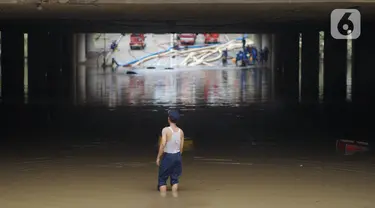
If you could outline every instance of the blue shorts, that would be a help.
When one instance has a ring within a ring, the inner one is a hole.
[[[175,154],[169,153],[164,153],[161,160],[159,168],[158,181],[158,190],[160,186],[162,186],[167,185],[167,181],[170,176],[170,181],[171,185],[178,184],[179,182],[179,177],[181,176],[182,172],[182,165],[181,154],[179,153],[173,153]]]

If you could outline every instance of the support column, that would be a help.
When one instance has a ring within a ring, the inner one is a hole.
[[[260,34],[253,34],[254,45],[259,51],[262,47],[262,35]]]
[[[86,36],[86,55],[90,54],[92,52],[96,52],[97,50],[95,46],[95,42],[94,37],[95,39],[95,33],[87,33]]]
[[[86,61],[86,37],[84,33],[80,33],[78,34],[77,35],[77,63],[82,63]]]
[[[86,66],[84,65],[79,65],[77,68],[77,103],[79,104],[83,104],[86,100],[87,96],[86,85]]]
[[[281,61],[282,57],[281,42],[282,42],[281,35],[277,34],[273,34],[272,37],[272,44],[273,46],[271,66],[272,72],[272,85],[273,83],[272,90],[272,97],[277,100],[281,98],[280,97],[282,91],[281,87],[282,81],[282,66]]]
[[[375,103],[375,72],[371,66],[374,64],[373,61],[375,54],[374,47],[375,49],[375,41],[373,38],[374,30],[366,30],[366,28],[372,28],[370,27],[364,27],[363,25],[361,35],[358,40],[353,40],[352,44],[353,54],[353,59],[352,82],[352,99],[353,103],[357,104],[364,107],[369,107],[373,108],[373,104]]]
[[[301,101],[308,103],[317,103],[319,99],[319,31],[307,31],[302,34],[302,51],[301,64],[302,68],[301,73]]]
[[[293,33],[289,33],[281,34],[281,43],[280,45],[282,53],[281,54],[282,58],[281,59],[282,77],[283,75],[282,82],[282,92],[284,101],[291,102],[298,102],[299,94],[299,35],[298,31]]]
[[[62,51],[64,55],[63,58],[62,64],[63,84],[64,101],[67,103],[71,104],[74,102],[75,96],[75,84],[76,76],[75,71],[76,63],[75,65],[76,57],[76,47],[75,34],[66,32],[68,33],[63,34],[62,40],[63,44]]]
[[[24,52],[24,32],[10,29],[8,29],[1,32],[1,69],[2,73],[1,80],[2,89],[1,90],[2,94],[2,98],[4,102],[9,102],[12,100],[16,102],[23,102],[24,92],[24,59],[25,61]]]
[[[86,50],[87,52],[91,52],[96,51],[95,42],[94,37],[95,39],[95,33],[90,33],[86,34]]]
[[[46,96],[46,91],[47,87],[46,84],[47,64],[47,60],[46,55],[51,52],[47,50],[47,42],[48,36],[47,32],[36,31],[28,32],[28,93],[29,103],[33,104],[39,102],[43,102],[43,100]]]
[[[61,100],[62,78],[61,74],[62,62],[62,37],[60,32],[56,31],[51,31],[53,32],[48,32],[48,47],[47,51],[49,51],[49,57],[47,61],[48,66],[47,71],[47,77],[48,95],[49,99],[54,102],[58,102],[58,104]]]
[[[280,40],[277,40],[280,38],[278,38],[279,36],[275,34],[272,34],[272,43],[271,60],[271,68],[274,69],[277,67],[277,52],[279,49],[278,50],[280,44]]]
[[[347,40],[337,40],[332,37],[329,32],[325,32],[324,49],[324,102],[333,103],[340,103],[345,102],[346,98],[346,91],[347,57]]]
[[[72,78],[71,84],[72,82],[71,91],[72,104],[75,105],[77,104],[77,68],[79,63],[77,60],[78,52],[77,47],[78,49],[78,34],[75,34],[73,37],[73,46],[75,47],[73,51],[73,55],[74,59],[73,66],[71,73],[71,80]]]

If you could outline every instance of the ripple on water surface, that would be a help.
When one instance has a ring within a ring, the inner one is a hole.
[[[81,76],[77,85],[77,104],[84,105],[113,107],[126,106],[228,106],[233,107],[244,106],[254,103],[268,101],[270,100],[269,74],[269,69],[264,68],[254,69],[231,69],[196,69],[167,71],[145,70],[137,75],[128,75],[120,70],[116,72],[99,72],[95,70],[90,70],[90,73],[78,73],[86,75],[84,80]]]

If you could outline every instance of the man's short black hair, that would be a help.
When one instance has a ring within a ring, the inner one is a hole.
[[[178,111],[176,110],[171,110],[169,111],[168,112],[168,116],[169,120],[173,123],[177,123],[178,119],[179,121],[180,116]]]

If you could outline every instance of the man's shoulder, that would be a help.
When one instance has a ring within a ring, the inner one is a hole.
[[[183,129],[179,128],[180,132],[183,133]]]
[[[169,129],[169,127],[165,127],[162,129],[162,133],[167,133]]]

